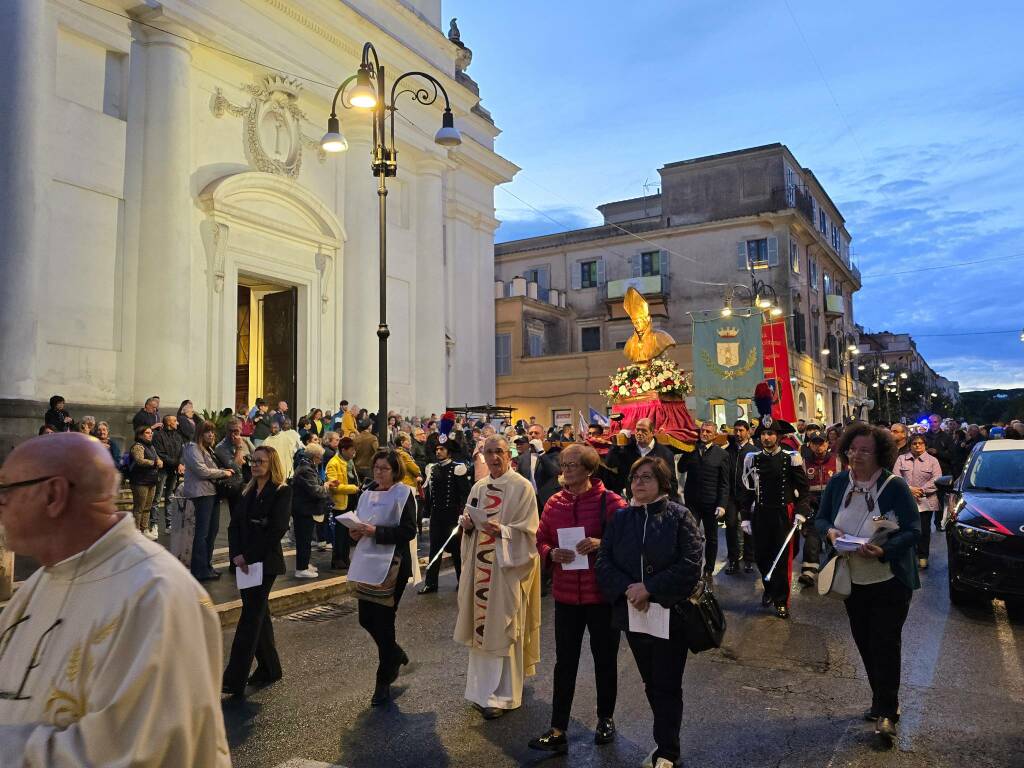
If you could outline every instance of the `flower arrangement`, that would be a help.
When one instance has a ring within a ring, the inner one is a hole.
[[[659,357],[646,363],[632,364],[618,368],[615,374],[610,377],[610,387],[599,393],[611,402],[616,402],[649,395],[657,395],[681,398],[693,391],[691,376],[682,370],[672,359]]]

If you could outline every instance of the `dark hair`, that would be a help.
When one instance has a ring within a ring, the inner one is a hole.
[[[345,400],[341,400],[339,404],[340,407],[346,407],[349,405],[349,401]]]
[[[141,425],[135,429],[134,435],[136,440],[140,440],[144,434],[148,430],[152,430],[152,427],[149,425]]]
[[[217,433],[217,425],[212,421],[204,420],[195,431],[195,442],[199,443],[203,435],[208,432],[213,432],[216,437]]]
[[[49,400],[49,407],[52,409],[56,409],[57,404],[66,402],[65,397],[58,395],[52,395]]]
[[[908,439],[908,444],[911,444],[917,441],[923,442],[923,443],[927,444],[927,441],[924,435],[919,433],[915,433]]]
[[[665,461],[659,457],[649,455],[641,458],[634,462],[630,469],[629,479],[630,485],[635,474],[643,467],[649,466],[658,484],[659,493],[663,494],[671,492],[671,472]]]
[[[179,413],[183,410],[186,405],[193,404],[194,407],[194,405],[191,400],[187,399],[183,400],[179,406],[178,413]],[[154,398],[150,398],[151,401]]]
[[[889,470],[894,465],[897,457],[897,451],[893,437],[887,428],[872,425],[865,422],[854,422],[842,432],[837,445],[837,451],[844,463],[849,464],[848,451],[853,441],[859,437],[869,436],[874,440],[876,460],[879,466]]]
[[[264,398],[260,397],[258,397],[255,401],[255,407],[258,407],[262,405],[266,405],[266,402]]]
[[[604,428],[602,424],[596,423],[592,423],[588,426],[588,430],[591,429],[596,430],[598,435],[604,435]]]
[[[162,417],[161,422],[166,428],[170,419],[176,419],[177,417],[171,414],[168,414]]]
[[[389,465],[392,471],[392,478],[395,483],[400,482],[403,475],[397,452],[391,449],[380,449],[373,455],[370,466],[372,471],[373,466],[379,461],[383,460]]]
[[[742,419],[737,419],[733,424],[733,428],[741,427],[745,428],[749,430],[750,426],[746,420]]]
[[[53,429],[49,424],[44,424],[39,428],[38,435],[40,436],[42,435],[54,433]]]

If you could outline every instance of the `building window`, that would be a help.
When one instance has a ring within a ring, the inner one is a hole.
[[[818,325],[812,317],[811,324],[812,322],[812,335],[814,346],[814,359],[820,361],[821,355],[821,348],[820,330]]]
[[[597,266],[598,262],[595,260],[581,262],[579,265],[580,271],[580,287],[584,289],[598,286],[598,271]]]
[[[798,417],[806,419],[808,415],[807,412],[807,399],[804,393],[800,392],[798,396]]]
[[[822,234],[827,235],[828,233],[828,219],[824,209],[819,208],[819,229]]]
[[[779,261],[778,248],[778,240],[774,237],[740,241],[737,246],[738,269],[745,271],[752,269],[763,269],[778,266]]]
[[[840,243],[839,228],[833,223],[831,226],[831,241],[833,249],[838,253],[840,250]]]
[[[799,353],[806,353],[806,329],[805,318],[802,312],[795,310],[792,318],[793,332],[792,337],[794,350]]]
[[[808,256],[808,282],[811,289],[818,290],[818,266],[816,260],[812,257]]]
[[[536,282],[538,287],[538,300],[545,302],[549,300],[550,286],[550,266],[546,265],[527,269],[523,274],[527,282]]]
[[[496,375],[502,376],[511,374],[511,334],[507,333],[496,334],[495,340],[496,364]]]
[[[662,255],[661,251],[645,252],[640,254],[640,272],[641,276],[657,276],[662,274]]]
[[[800,269],[799,246],[795,240],[791,239],[789,243],[789,253],[790,269],[793,274],[800,274]]]
[[[528,346],[527,353],[529,357],[539,357],[544,355],[544,337],[542,332],[530,330],[527,337]]]
[[[833,294],[833,281],[832,276],[827,272],[823,272],[823,289],[825,294]]]
[[[581,328],[581,352],[591,352],[600,351],[601,347],[601,330],[600,326],[594,326]]]
[[[619,341],[615,343],[615,349],[617,350],[621,350],[625,348],[627,342],[628,341],[624,340],[623,341]]]

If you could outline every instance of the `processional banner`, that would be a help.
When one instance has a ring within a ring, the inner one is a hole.
[[[737,313],[727,317],[693,315],[693,370],[694,394],[701,400],[722,400],[733,403],[738,399],[752,399],[755,386],[762,381],[763,373],[762,340],[762,317],[760,313],[745,315]]]

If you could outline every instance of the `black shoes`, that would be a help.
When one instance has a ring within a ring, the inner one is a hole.
[[[255,687],[260,687],[269,685],[281,679],[282,675],[271,676],[258,670],[248,678],[248,685]]]
[[[798,581],[801,585],[808,586],[814,586],[816,573],[812,571],[806,570],[801,572],[800,576],[798,577]]]
[[[568,741],[565,733],[561,732],[556,734],[555,729],[549,729],[546,733],[539,737],[533,739],[527,744],[531,749],[559,754],[565,754],[568,750]]]
[[[438,586],[434,585],[424,584],[418,591],[419,595],[435,593],[438,591]]]
[[[753,562],[745,561],[743,567],[744,573],[749,574],[754,572],[754,566]]]
[[[771,598],[768,592],[766,590],[762,595],[761,603],[762,607],[768,607],[771,603]]]
[[[245,697],[245,693],[244,686],[241,690],[233,688],[227,685],[222,685],[222,695],[228,696],[233,699],[240,699]]]
[[[781,619],[789,619],[790,615],[788,608],[784,605],[776,605],[775,610],[776,616]]]
[[[505,714],[505,710],[497,707],[477,707],[485,720],[494,720],[500,718]]]
[[[863,713],[863,717],[865,721],[869,721],[873,722],[879,720],[879,715],[872,709],[868,709]]]
[[[399,674],[401,666],[409,665],[409,659],[404,650],[399,647],[392,665],[392,668],[388,675],[388,683],[390,684],[395,682]]]
[[[738,572],[739,566],[736,561],[730,560],[727,564],[723,572],[728,575],[733,575]]]
[[[377,682],[374,692],[371,698],[371,706],[381,706],[389,702],[391,697],[390,692],[390,685],[385,682]]]
[[[610,743],[616,738],[616,728],[613,719],[610,717],[599,719],[595,732],[594,740],[595,744],[602,745]]]

